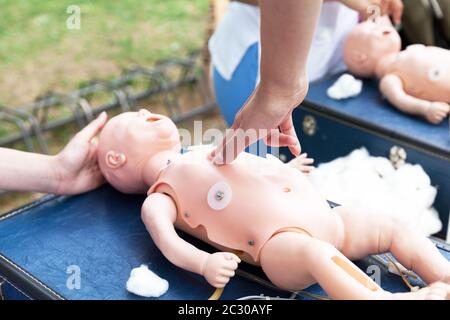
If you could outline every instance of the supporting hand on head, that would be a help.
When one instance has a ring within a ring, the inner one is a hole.
[[[80,193],[92,190],[104,183],[104,179],[97,164],[97,142],[95,138],[107,121],[107,115],[104,111],[98,117],[82,130],[75,135],[75,136],[58,155],[54,156],[55,167],[58,183],[56,193],[61,194],[73,194]]]

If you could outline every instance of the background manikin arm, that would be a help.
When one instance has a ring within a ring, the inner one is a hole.
[[[404,90],[402,80],[396,75],[390,74],[382,77],[380,84],[380,89],[383,94],[388,100],[391,103],[403,112],[415,115],[419,115],[425,118],[430,122],[434,124],[438,124],[450,113],[450,105],[444,102],[432,102],[413,97],[407,94]]]
[[[175,230],[174,226],[177,216],[177,210],[174,202],[169,196],[159,193],[153,193],[145,201],[142,208],[142,219],[154,242],[168,260],[177,266],[181,268],[204,276],[211,285],[218,288],[224,287],[234,275],[240,261],[236,255],[226,252],[221,252],[210,254],[195,247],[179,237]]]

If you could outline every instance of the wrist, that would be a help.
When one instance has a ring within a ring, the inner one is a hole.
[[[419,114],[421,114],[423,116],[427,116],[428,112],[429,114],[429,109],[431,108],[432,104],[430,101],[420,101],[419,104]]]
[[[292,109],[298,106],[304,99],[307,93],[309,88],[308,78],[304,76],[294,83],[284,84],[275,82],[270,80],[262,81],[259,84],[256,93],[262,101],[270,102],[271,101],[282,101],[289,102],[285,104],[286,108]]]
[[[309,84],[308,78],[306,74],[301,76],[298,80],[294,81],[278,81],[271,79],[263,79],[262,77],[258,87],[262,92],[267,93],[273,96],[281,96],[288,97],[302,95],[304,96],[307,93]]]
[[[58,194],[62,194],[64,191],[64,186],[66,179],[67,175],[59,157],[59,155],[55,155],[53,156],[49,156],[49,161],[48,159],[49,167],[49,173],[50,181],[52,181],[51,193]]]
[[[199,261],[201,261],[200,266],[200,270],[199,274],[202,276],[206,275],[205,274],[205,272],[207,265],[208,259],[211,254],[204,252],[202,252],[202,256],[203,255]]]

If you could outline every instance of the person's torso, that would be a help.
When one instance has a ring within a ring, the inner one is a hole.
[[[229,6],[227,12],[211,38],[209,44],[213,65],[226,80],[230,80],[234,71],[249,47],[260,41],[260,11],[259,7],[236,2],[232,2]],[[307,67],[310,80],[315,81],[328,74],[342,71],[345,67],[342,56],[342,44],[345,37],[358,22],[358,14],[354,11],[337,2],[330,2],[323,5],[320,17],[310,51]]]

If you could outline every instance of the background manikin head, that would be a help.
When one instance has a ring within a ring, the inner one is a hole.
[[[143,109],[138,112],[129,112],[123,113],[109,120],[101,132],[99,140],[98,161],[101,170],[107,181],[118,190],[125,193],[146,193],[150,184],[155,181],[166,160],[162,159],[164,154],[180,151],[180,142],[178,130],[173,122],[167,117],[149,112],[148,110]]]
[[[347,37],[344,47],[344,60],[351,73],[360,77],[371,77],[375,75],[377,65],[382,58],[401,51],[401,38],[387,16],[374,20],[371,20],[358,24]]]

